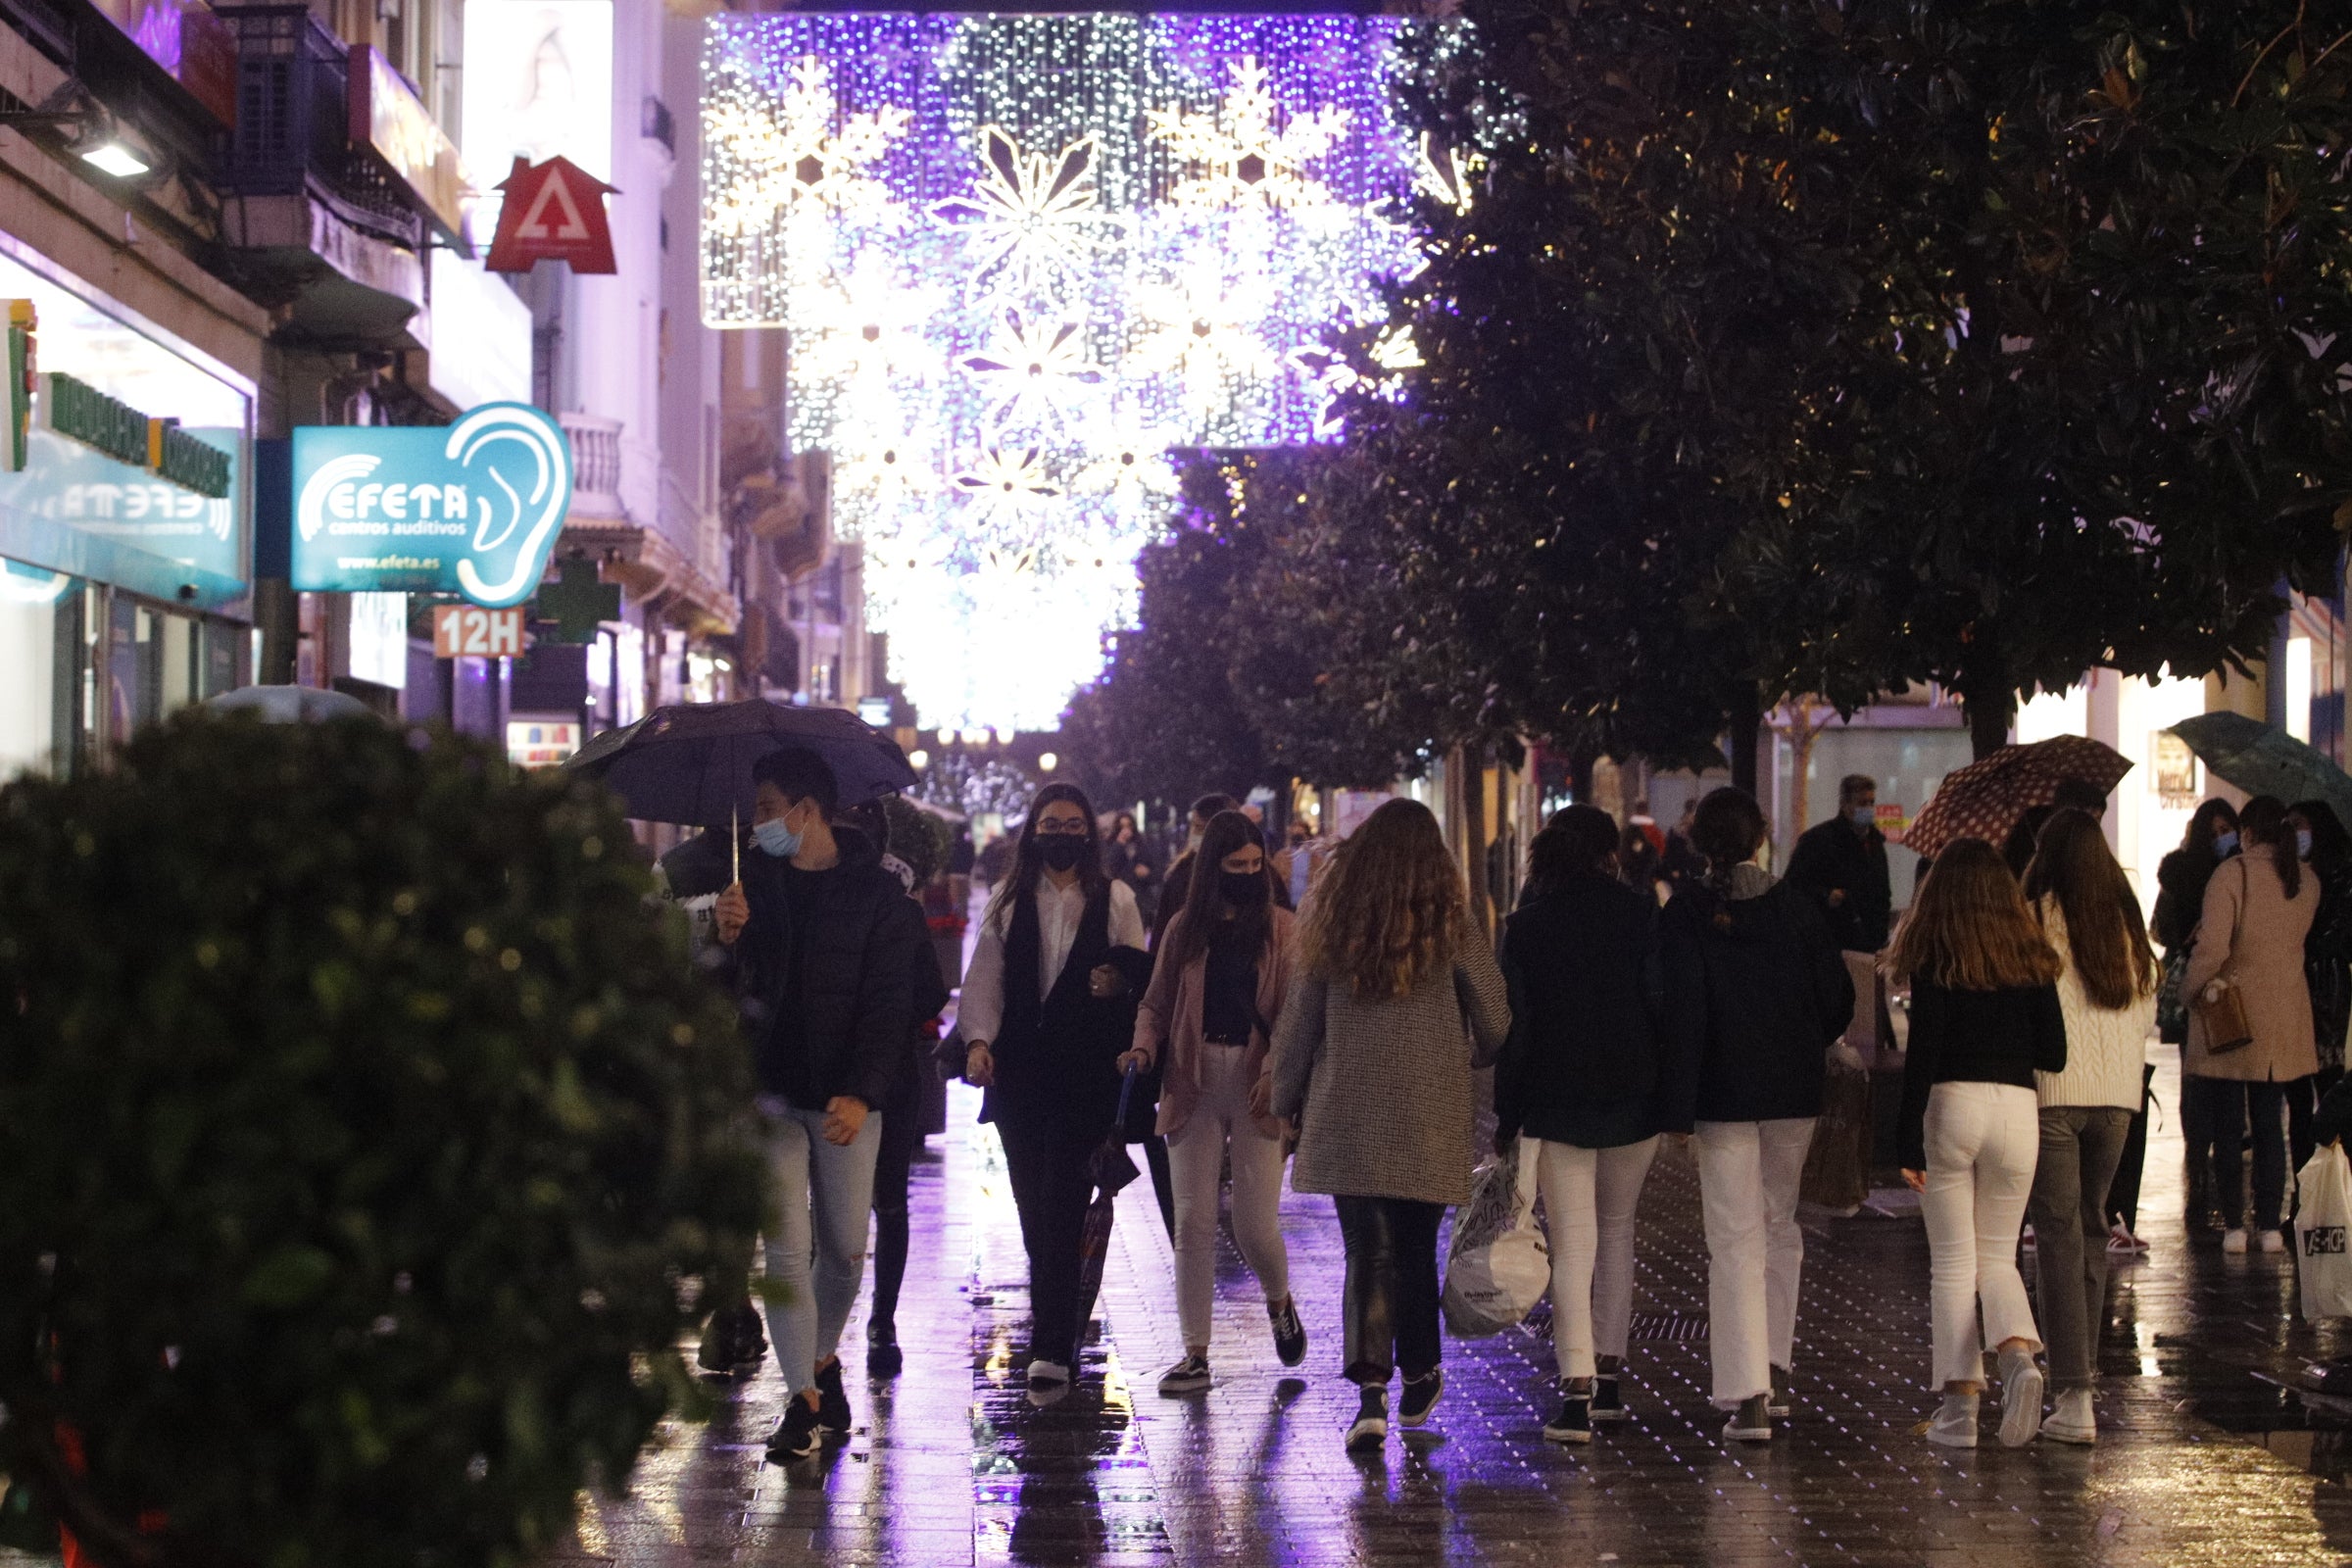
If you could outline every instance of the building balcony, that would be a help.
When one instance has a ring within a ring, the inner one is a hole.
[[[716,517],[694,507],[681,482],[661,464],[658,448],[630,438],[622,421],[573,411],[557,416],[572,446],[574,479],[572,500],[559,550],[583,549],[603,560],[635,600],[656,605],[665,618],[708,635],[732,633],[741,610],[731,591],[722,532]]]

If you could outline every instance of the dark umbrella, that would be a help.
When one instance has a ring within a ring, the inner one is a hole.
[[[1977,838],[1999,848],[2019,819],[2030,809],[2054,804],[2060,786],[2069,780],[2084,782],[2106,795],[2134,764],[2105,744],[2081,736],[2057,736],[2038,743],[2004,747],[1945,776],[1903,837],[1903,844],[1931,860],[1958,839]]]
[[[2216,777],[2251,795],[2271,795],[2290,803],[2316,799],[2328,803],[2345,821],[2352,821],[2352,778],[2325,755],[2274,726],[2235,712],[2212,712],[2188,718],[2171,727],[2171,732],[2180,738]]]
[[[1115,1212],[1115,1195],[1138,1177],[1139,1171],[1126,1149],[1125,1127],[1130,1099],[1139,1075],[1131,1068],[1124,1076],[1116,1114],[1107,1138],[1094,1152],[1090,1161],[1090,1173],[1097,1192],[1085,1214],[1081,1238],[1077,1320],[1082,1328],[1090,1319],[1101,1288]]]
[[[636,723],[595,736],[564,765],[606,784],[623,798],[630,818],[725,830],[753,815],[752,764],[764,755],[793,746],[814,752],[833,769],[842,805],[856,804],[915,785],[917,778],[898,745],[848,710],[831,708],[792,708],[758,699],[726,703],[660,707]]]

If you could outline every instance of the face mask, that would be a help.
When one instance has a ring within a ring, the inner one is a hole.
[[[1265,902],[1268,896],[1267,886],[1263,872],[1242,872],[1220,871],[1221,892],[1226,902],[1238,907],[1246,907]]]
[[[1086,847],[1083,835],[1071,834],[1041,835],[1039,837],[1039,852],[1044,864],[1052,870],[1065,872],[1075,868],[1083,857]]]
[[[2297,829],[2296,834],[2297,855],[2300,859],[2308,860],[2313,851],[2313,835],[2310,829]]]
[[[1197,853],[1204,840],[1204,830],[1196,829],[1188,833],[1186,844],[1186,853]]]
[[[1869,830],[1875,827],[1875,806],[1857,806],[1849,810],[1849,819],[1857,829]]]
[[[2217,835],[2214,841],[2214,848],[2217,858],[2226,857],[2238,847],[2239,837],[2235,831],[2228,831]]]
[[[790,828],[782,817],[756,823],[753,830],[755,841],[762,852],[775,858],[788,859],[798,854],[803,842],[803,834]]]

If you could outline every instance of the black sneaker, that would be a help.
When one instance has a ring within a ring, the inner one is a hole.
[[[785,1416],[767,1441],[767,1458],[776,1463],[789,1463],[810,1458],[819,1451],[823,1440],[818,1410],[797,1395],[789,1399]]]
[[[1758,1395],[1741,1401],[1722,1431],[1725,1440],[1736,1442],[1769,1442],[1772,1437],[1768,1395]]]
[[[1590,1405],[1590,1419],[1597,1425],[1622,1421],[1627,1416],[1622,1400],[1619,1375],[1603,1373],[1595,1376]]]
[[[1287,1298],[1281,1305],[1269,1305],[1268,1311],[1279,1360],[1285,1367],[1297,1367],[1302,1363],[1308,1348],[1307,1337],[1293,1300]]]
[[[1787,1418],[1792,1415],[1791,1374],[1788,1369],[1775,1365],[1770,1367],[1771,1390],[1768,1402],[1768,1414],[1778,1418]]]
[[[852,1413],[844,1386],[841,1364],[837,1358],[816,1373],[815,1382],[819,1396],[817,1420],[827,1438],[848,1438],[852,1427]]]
[[[1592,1439],[1592,1400],[1591,1395],[1571,1391],[1563,1384],[1561,1408],[1554,1418],[1544,1427],[1543,1436],[1546,1441],[1562,1445],[1588,1445]]]
[[[713,1310],[706,1325],[696,1360],[702,1369],[718,1375],[743,1376],[756,1371],[768,1348],[757,1307],[746,1302]]]
[[[1189,1353],[1165,1371],[1158,1382],[1158,1391],[1161,1396],[1171,1397],[1202,1392],[1211,1387],[1211,1370],[1204,1354]]]
[[[877,1323],[869,1325],[867,1333],[867,1369],[869,1377],[893,1378],[900,1374],[904,1365],[904,1354],[897,1341],[894,1325]]]
[[[1382,1446],[1388,1432],[1388,1387],[1383,1384],[1362,1386],[1360,1395],[1359,1411],[1348,1429],[1346,1437],[1346,1446],[1349,1452],[1366,1452]]]
[[[1408,1378],[1402,1382],[1398,1413],[1399,1424],[1407,1428],[1419,1428],[1426,1423],[1443,1391],[1444,1377],[1443,1367],[1436,1367],[1418,1379]]]

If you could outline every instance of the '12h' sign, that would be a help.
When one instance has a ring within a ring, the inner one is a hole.
[[[523,612],[519,607],[494,610],[470,606],[440,606],[434,612],[434,650],[437,658],[479,657],[518,657],[523,651]]]

